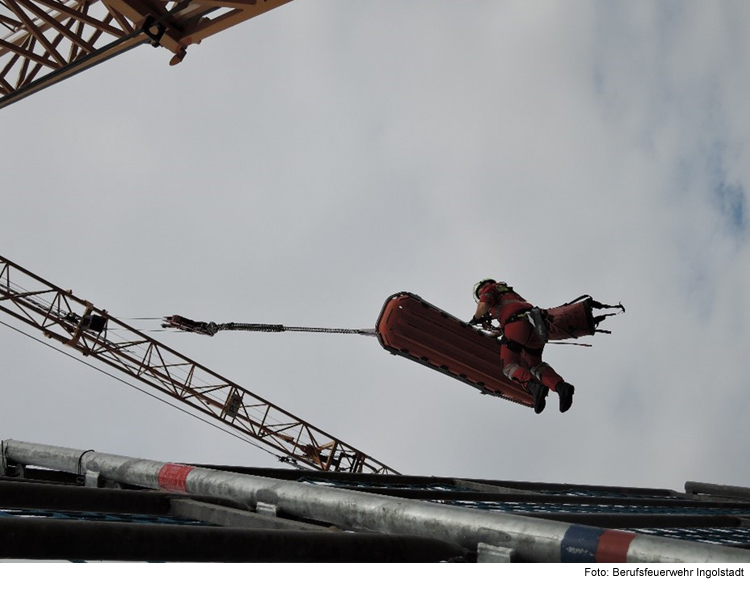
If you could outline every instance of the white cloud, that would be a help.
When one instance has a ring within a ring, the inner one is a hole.
[[[566,416],[557,413],[555,399],[543,415],[488,397],[444,376],[384,353],[373,339],[319,335],[157,335],[195,359],[402,471],[476,477],[680,487],[686,479],[746,485],[747,389],[742,355],[748,350],[747,174],[750,169],[747,9],[737,3],[473,3],[458,10],[453,2],[352,4],[295,2],[190,49],[183,65],[169,69],[165,52],[140,48],[1,111],[4,135],[27,138],[0,162],[7,187],[1,199],[2,255],[124,317],[182,313],[203,319],[358,327],[373,325],[384,299],[406,289],[463,318],[473,312],[469,289],[480,276],[503,277],[537,305],[554,306],[586,292],[610,304],[622,300],[629,312],[606,323],[614,334],[593,339],[594,348],[548,346],[547,359],[577,387],[575,406]],[[274,460],[105,379],[27,344],[6,329],[0,331],[1,353],[25,370],[7,380],[10,409],[0,420],[0,436],[158,458],[252,464]],[[19,392],[34,397],[34,413]]]

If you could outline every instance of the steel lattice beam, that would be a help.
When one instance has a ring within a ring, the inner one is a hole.
[[[189,46],[235,25],[285,4],[290,0],[139,0],[0,0],[0,109],[74,74],[144,43],[165,47],[174,54],[169,64],[173,65],[182,61]]]
[[[73,348],[85,356],[96,359],[224,424],[248,439],[252,439],[279,453],[283,459],[301,463],[319,470],[361,473],[398,473],[392,469],[357,449],[330,435],[144,334],[89,303],[33,274],[0,256],[0,311],[42,332],[46,337]]]

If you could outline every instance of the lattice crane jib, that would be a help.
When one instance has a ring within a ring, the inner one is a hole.
[[[0,256],[0,311],[42,332],[46,337],[76,350],[88,358],[95,359],[204,414],[230,428],[244,439],[254,441],[277,454],[282,460],[302,464],[319,470],[358,473],[398,473],[391,468],[368,455],[319,429],[130,326],[68,290],[62,289]]]
[[[139,45],[147,43],[166,48],[173,54],[170,65],[180,63],[185,56],[188,47],[226,29],[292,1],[290,0],[0,0],[0,109],[50,85]]]

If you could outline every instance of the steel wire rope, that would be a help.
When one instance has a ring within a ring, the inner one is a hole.
[[[8,278],[5,283],[10,290],[11,285],[14,289],[10,293],[16,297],[6,299],[16,306],[27,315],[31,316],[28,310],[16,300],[24,300],[30,302],[38,308],[35,312],[38,314],[49,311],[50,313],[54,313],[53,317],[57,320],[65,320],[64,316],[60,316],[59,310],[55,310],[53,303],[48,301],[41,297],[41,294],[31,293],[27,289],[23,289],[20,285],[12,281]],[[50,289],[44,292],[53,294],[54,290]]]
[[[122,317],[123,320],[160,320],[163,318],[161,317]]]
[[[194,414],[185,409],[180,407],[169,401],[163,399],[156,395],[109,372],[71,354],[61,350],[1,320],[1,324],[49,348],[93,369],[141,392],[148,396],[192,417],[257,448],[258,449],[276,457],[279,461],[286,462],[287,458],[278,455],[262,447],[251,440],[244,437],[234,432],[228,430],[204,418]]]
[[[175,334],[175,331],[167,329],[153,329],[141,327],[134,326],[133,328],[143,333],[160,333],[167,332]],[[108,333],[120,333],[125,332],[129,329],[121,328],[108,328]]]
[[[243,323],[225,323],[221,324],[217,324],[219,332],[227,330],[232,331],[265,332],[302,332],[332,334],[350,334],[366,336],[376,336],[375,329],[351,329],[339,328],[317,327],[303,327],[268,324]]]
[[[15,289],[15,294],[16,298],[8,300],[23,309],[23,307],[15,301],[18,300],[24,300],[29,301],[39,308],[36,312],[40,313],[44,311],[55,313],[53,317],[57,320],[66,320],[65,316],[59,313],[64,310],[59,304],[57,310],[50,301],[44,299],[41,294],[35,293],[28,293],[29,291],[18,284],[8,279],[7,284]],[[43,293],[55,293],[56,290],[46,287]],[[65,314],[73,312],[68,308]],[[24,310],[27,314],[29,312]]]
[[[22,288],[22,286],[8,278],[4,283],[11,287],[11,285],[14,289],[13,295],[26,299],[41,301],[45,306],[51,308],[52,304],[42,298],[40,294],[36,293],[28,293],[29,289]],[[45,286],[47,288],[43,291],[46,293],[53,293],[55,290]],[[38,302],[34,302],[38,304]]]
[[[41,294],[32,293],[25,295],[23,294],[29,290],[21,289],[20,285],[9,280],[8,285],[12,286],[16,291],[14,295],[19,296],[23,299],[30,301],[39,307],[46,310],[55,311],[51,302],[41,297]],[[161,318],[153,317],[141,317],[115,318],[111,316],[109,318],[116,320],[150,320],[158,320]],[[166,329],[155,329],[132,327],[141,332],[171,332]],[[122,326],[121,328],[114,328],[107,327],[108,332],[121,332],[130,330],[129,327]],[[56,315],[57,319],[64,320],[67,318]],[[46,293],[55,293],[51,289]]]

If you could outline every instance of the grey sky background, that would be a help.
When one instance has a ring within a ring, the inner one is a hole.
[[[382,350],[375,339],[340,335],[222,333],[212,339],[186,334],[156,333],[158,340],[404,473],[544,481],[682,488],[686,479],[750,486],[748,374],[750,273],[746,188],[750,180],[750,6],[745,2],[429,2],[298,0],[195,46],[181,65],[169,68],[169,52],[141,47],[0,111],[4,189],[0,194],[0,247],[7,258],[124,319],[177,313],[198,319],[359,328],[372,327],[387,296],[407,290],[467,320],[473,312],[472,285],[485,276],[505,280],[535,304],[551,308],[586,292],[607,303],[624,302],[628,313],[605,322],[614,333],[587,340],[594,348],[547,346],[545,359],[577,388],[573,409],[561,416],[554,398],[542,415],[490,396]],[[0,437],[172,461],[280,466],[275,458],[1,326],[3,370]],[[159,323],[131,322],[139,328],[157,328]]]

